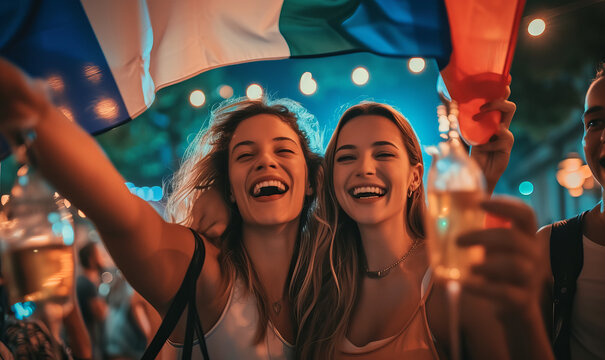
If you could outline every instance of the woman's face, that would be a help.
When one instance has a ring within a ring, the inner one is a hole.
[[[359,224],[374,225],[397,216],[403,218],[407,197],[407,191],[411,185],[413,190],[420,184],[422,165],[411,166],[407,152],[403,142],[401,132],[395,123],[385,117],[376,115],[363,115],[354,118],[344,125],[338,136],[334,158],[333,179],[334,190],[339,204],[348,215]]]
[[[605,178],[605,78],[601,78],[592,84],[587,93],[585,101],[584,124],[585,131],[583,140],[585,157],[588,165],[597,181],[603,186]]]
[[[229,144],[229,178],[232,196],[236,203],[244,223],[260,225],[273,225],[284,224],[298,219],[302,210],[305,195],[311,192],[307,177],[307,167],[302,148],[298,137],[294,130],[277,116],[268,114],[260,114],[249,118],[241,122],[237,127]]]

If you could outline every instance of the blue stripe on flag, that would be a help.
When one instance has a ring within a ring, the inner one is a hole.
[[[362,44],[372,52],[382,55],[393,56],[411,56],[434,57],[441,69],[447,65],[452,49],[450,38],[449,24],[444,0],[403,1],[399,0],[369,0],[361,2],[354,14],[343,23],[343,31]]]
[[[80,2],[71,0],[42,0],[38,1],[16,2],[12,5],[4,5],[0,7],[0,20],[12,19],[0,25],[0,54],[16,64],[33,77],[50,79],[53,101],[92,134],[108,130],[128,120],[129,116],[104,56]]]

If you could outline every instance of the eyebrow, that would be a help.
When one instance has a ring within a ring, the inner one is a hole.
[[[242,146],[251,146],[255,144],[255,142],[250,140],[246,140],[238,143],[232,148],[231,152],[234,152],[237,147]],[[276,137],[272,140],[276,142],[281,141],[289,141],[295,144],[295,145],[299,145],[296,141],[291,138],[287,137]]]
[[[399,149],[396,145],[388,141],[377,141],[373,143],[372,142],[372,147],[385,146],[390,146],[396,148],[394,149]],[[347,144],[348,145],[343,145],[338,148],[335,152],[335,153],[341,150],[353,150],[357,148],[353,145]]]
[[[276,137],[272,139],[274,140],[272,141],[289,141],[295,144],[296,145],[298,145],[298,143],[294,140],[292,138],[286,137]]]
[[[582,117],[584,118],[585,116],[590,114],[593,113],[600,111],[605,110],[605,108],[601,106],[593,106],[585,111]]]

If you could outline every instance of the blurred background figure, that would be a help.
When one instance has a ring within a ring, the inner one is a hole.
[[[145,303],[143,299],[126,281],[120,271],[116,269],[107,298],[107,302],[109,306],[109,311],[105,323],[105,345],[104,350],[107,359],[116,360],[138,359],[142,356],[147,344],[153,335],[151,323],[145,307]]]
[[[104,333],[104,324],[108,311],[108,306],[105,300],[100,295],[98,290],[101,283],[101,272],[103,269],[102,262],[97,242],[89,242],[81,248],[78,253],[80,263],[82,267],[82,273],[77,277],[76,286],[76,290],[78,303],[81,309],[83,318],[91,338],[94,359],[103,359]]]

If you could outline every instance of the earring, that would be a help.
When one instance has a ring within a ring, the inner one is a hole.
[[[414,190],[410,188],[408,190],[407,197],[410,198],[412,197]]]

